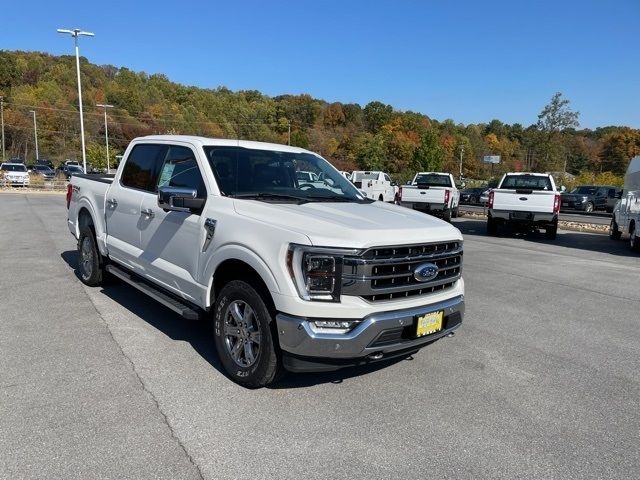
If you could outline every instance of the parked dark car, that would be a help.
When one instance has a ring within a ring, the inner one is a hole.
[[[62,164],[58,169],[57,172],[60,173],[64,174],[67,180],[70,179],[71,176],[75,174],[83,174],[84,170],[78,165],[72,164],[66,165]]]
[[[47,165],[41,164],[37,164],[30,167],[31,174],[36,175],[42,176],[46,180],[50,180],[54,178],[56,173],[54,169],[53,169]]]
[[[37,161],[36,160],[36,165],[41,165],[48,166],[50,169],[55,170],[55,168],[53,162],[50,160],[45,159],[41,159]]]
[[[477,204],[481,203],[481,199],[482,193],[488,188],[484,187],[482,188],[471,188],[465,189],[460,192],[460,203],[473,204]]]
[[[613,186],[579,186],[569,193],[563,193],[561,197],[561,211],[576,210],[583,211],[588,213],[599,210],[603,210],[612,213],[616,200],[621,189]]]

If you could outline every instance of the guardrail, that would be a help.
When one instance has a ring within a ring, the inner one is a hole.
[[[65,191],[69,182],[66,180],[36,181],[32,180],[26,185],[10,183],[4,180],[0,180],[0,188],[8,190],[22,190],[26,189],[44,191]]]

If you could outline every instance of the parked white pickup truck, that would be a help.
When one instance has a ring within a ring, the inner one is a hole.
[[[459,201],[460,195],[452,175],[448,173],[434,172],[419,172],[414,177],[410,185],[401,187],[399,195],[399,201],[400,205],[436,215],[442,216],[446,221],[450,221],[452,217],[457,217],[458,213]]]
[[[460,326],[464,311],[464,283],[461,277],[462,237],[459,231],[446,223],[397,206],[367,199],[327,161],[308,150],[275,144],[183,136],[153,136],[136,139],[129,145],[114,177],[73,175],[67,195],[69,229],[78,241],[80,279],[89,286],[100,285],[107,272],[189,319],[203,318],[213,322],[213,339],[222,364],[232,380],[249,387],[260,387],[272,382],[283,368],[294,371],[330,370],[409,354]],[[298,183],[297,171],[314,172],[327,188]]]
[[[547,174],[531,173],[506,173],[502,178],[497,188],[492,190],[489,194],[488,203],[488,210],[487,231],[489,235],[496,235],[498,226],[507,224],[517,229],[526,230],[545,229],[546,237],[552,239],[556,238],[560,205],[560,194],[557,190],[553,177]]]
[[[388,174],[378,171],[354,171],[351,175],[351,180],[357,188],[365,194],[369,199],[387,202],[394,202],[398,188],[391,180]]]

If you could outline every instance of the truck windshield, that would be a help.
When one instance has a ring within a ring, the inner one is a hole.
[[[4,164],[0,166],[0,170],[8,171],[21,172],[26,172],[27,170],[26,166],[22,164]]]
[[[294,201],[299,203],[329,201],[354,202],[369,203],[370,201],[324,159],[311,153],[299,153],[253,149],[241,147],[217,146],[205,146],[204,150],[211,166],[218,185],[223,195],[232,197],[252,199],[273,202],[289,202]]]
[[[519,189],[542,190],[552,190],[551,182],[548,176],[520,175],[507,175],[504,179],[500,187],[503,189]]]
[[[417,176],[413,184],[420,185],[431,186],[448,187],[452,187],[451,180],[448,175],[436,174],[422,174]]]

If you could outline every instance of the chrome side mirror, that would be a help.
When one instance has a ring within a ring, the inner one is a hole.
[[[197,198],[197,191],[193,189],[177,187],[162,186],[158,188],[158,206],[166,211],[173,211],[190,212],[201,209],[204,204],[204,199]]]

